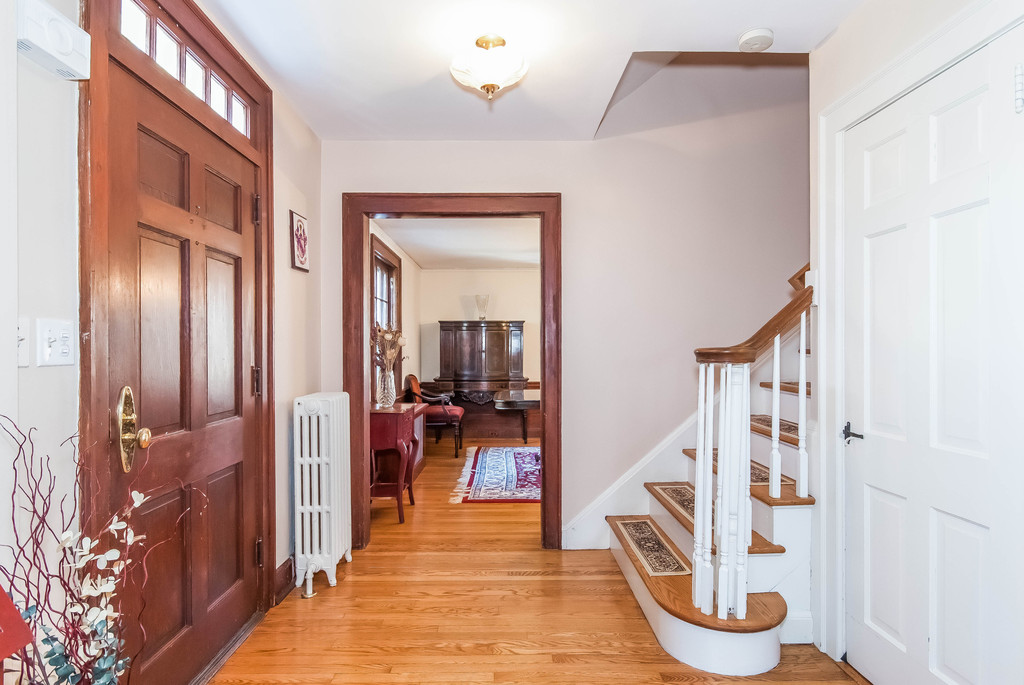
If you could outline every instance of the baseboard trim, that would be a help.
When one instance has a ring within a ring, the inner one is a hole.
[[[294,576],[294,557],[290,556],[276,569],[275,576],[275,606],[283,602],[290,592],[295,589]]]
[[[206,685],[218,672],[232,655],[245,641],[265,616],[265,612],[258,612],[251,618],[200,673],[188,685]]]
[[[806,610],[802,611],[789,611],[785,620],[781,627],[780,636],[782,644],[813,644],[814,630],[813,618],[811,612]]]

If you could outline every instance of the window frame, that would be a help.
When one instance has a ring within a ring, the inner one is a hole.
[[[256,142],[254,116],[261,103],[225,69],[191,36],[187,28],[176,22],[156,0],[111,0],[112,11],[116,11],[116,34],[126,45],[131,46],[144,61],[149,60],[166,77],[180,84],[184,92],[204,103],[207,108],[231,130],[243,136],[251,145]],[[123,31],[122,11],[125,5],[132,5],[146,16],[147,47],[143,48],[132,41]],[[157,60],[158,36],[162,29],[178,46],[178,74],[168,72]],[[204,92],[201,96],[186,86],[187,68],[187,56],[189,52],[204,69]],[[212,102],[213,84],[215,80],[224,88],[224,113],[215,110]],[[236,114],[234,110],[240,102],[245,128],[235,127]],[[126,56],[131,55],[129,62],[137,62],[135,53],[128,49]],[[210,129],[215,131],[224,127],[217,123]],[[236,52],[231,58],[243,59]]]
[[[370,247],[371,266],[370,273],[370,305],[371,325],[376,325],[376,302],[387,298],[378,297],[376,273],[378,265],[390,273],[390,278],[393,284],[393,296],[389,303],[389,308],[391,321],[389,325],[395,329],[402,330],[402,261],[398,254],[376,235],[371,234]],[[402,355],[398,354],[394,367],[396,378],[396,392],[401,388],[400,384],[404,378],[402,374]],[[376,385],[376,370],[374,376],[374,388]]]

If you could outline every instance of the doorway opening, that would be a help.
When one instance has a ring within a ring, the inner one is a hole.
[[[344,194],[343,199],[343,308],[344,390],[349,393],[351,406],[353,541],[355,547],[364,548],[370,539],[370,506],[369,409],[373,376],[367,363],[368,340],[371,322],[370,291],[372,260],[369,223],[371,219],[412,218],[533,217],[540,222],[540,261],[541,283],[540,340],[541,448],[543,459],[541,494],[541,543],[546,548],[559,548],[561,544],[561,454],[560,450],[561,326],[560,292],[561,276],[560,241],[560,195],[549,193],[527,194]]]

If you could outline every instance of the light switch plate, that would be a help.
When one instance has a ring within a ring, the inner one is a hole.
[[[75,364],[77,343],[75,336],[75,327],[73,322],[68,320],[44,319],[36,319],[36,338],[37,366],[58,366]]]
[[[18,367],[30,367],[30,320],[26,317],[19,317],[17,322],[18,362]]]

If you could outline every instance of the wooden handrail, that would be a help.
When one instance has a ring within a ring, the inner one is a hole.
[[[752,336],[742,343],[729,347],[719,347],[699,348],[695,350],[696,362],[701,363],[752,363],[764,351],[772,346],[775,336],[785,334],[799,324],[801,313],[809,308],[812,300],[813,288],[809,286],[801,290],[793,300],[784,307]]]
[[[801,291],[806,285],[805,278],[810,269],[810,264],[809,262],[788,279],[788,283],[792,286],[795,291]]]

